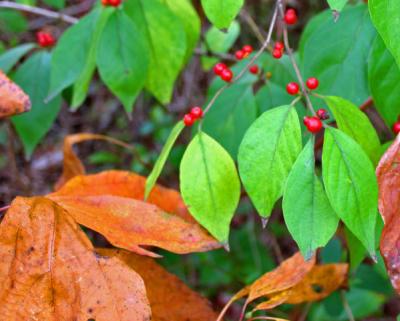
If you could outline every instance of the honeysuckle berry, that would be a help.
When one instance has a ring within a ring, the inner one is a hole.
[[[297,95],[299,92],[300,87],[299,86],[296,82],[292,82],[288,84],[287,83],[286,89],[287,93],[291,95]]]
[[[278,41],[276,43],[275,41],[274,49],[276,49],[282,51],[284,50],[284,44],[282,42]]]
[[[102,0],[102,4],[105,6],[109,6],[116,7],[120,6],[120,5],[122,2],[122,0]]]
[[[185,125],[186,126],[190,127],[191,126],[195,123],[195,118],[190,114],[185,114],[183,120],[183,121]]]
[[[281,50],[275,49],[274,49],[272,53],[272,56],[276,59],[280,59],[282,56],[283,55]]]
[[[293,25],[297,23],[298,19],[296,11],[294,9],[290,8],[285,13],[284,19],[285,23],[289,25]]]
[[[308,78],[306,82],[306,85],[310,90],[314,90],[318,88],[319,84],[319,82],[317,78],[313,77],[309,78]]]
[[[303,122],[306,127],[308,131],[314,134],[319,132],[322,129],[323,125],[322,121],[316,116],[306,116],[305,118],[304,116]]]
[[[242,51],[248,54],[251,54],[253,51],[253,47],[250,45],[245,45],[244,47],[243,45]]]
[[[259,72],[259,67],[256,65],[254,65],[249,68],[250,73],[254,74],[258,74]]]
[[[36,39],[38,44],[42,47],[49,47],[53,46],[56,42],[56,41],[52,34],[45,32],[44,32],[41,31],[36,33]]]
[[[328,111],[324,109],[318,109],[316,113],[318,117],[322,120],[326,120],[330,118]]]
[[[227,67],[225,64],[220,62],[221,63],[217,63],[214,67],[213,70],[216,75],[221,75],[222,71],[228,68]]]
[[[190,115],[196,120],[199,119],[203,117],[203,111],[201,107],[195,106],[197,107],[193,107],[190,111]]]
[[[397,135],[398,134],[400,133],[400,121],[399,121],[395,123],[394,124],[392,128],[393,132],[393,133]]]
[[[235,56],[238,60],[242,60],[245,56],[245,52],[243,50],[239,50],[235,52]]]
[[[230,82],[232,80],[233,76],[233,72],[228,68],[227,68],[223,70],[220,76],[222,80],[224,80],[226,82]]]

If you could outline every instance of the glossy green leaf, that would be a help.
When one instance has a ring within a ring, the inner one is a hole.
[[[332,10],[338,11],[340,12],[345,6],[348,1],[349,0],[327,0],[329,5]]]
[[[101,37],[97,54],[97,63],[101,78],[110,89],[122,102],[127,112],[132,112],[134,102],[137,96],[144,86],[147,76],[148,60],[146,42],[136,26],[128,16],[122,10],[117,10],[110,17],[105,27]]]
[[[246,190],[260,215],[263,217],[269,217],[276,201],[282,196],[287,177],[297,157],[301,151],[301,133],[299,121],[297,113],[294,107],[289,105],[274,108],[262,114],[251,126],[246,133],[240,146],[238,156],[239,170],[242,181]]]
[[[188,61],[191,57],[196,46],[199,40],[200,34],[201,22],[199,17],[190,0],[162,0],[170,9],[181,21],[184,27],[186,35],[186,44],[187,44],[185,61]]]
[[[181,133],[185,126],[183,122],[179,121],[174,127],[171,132],[158,158],[151,172],[146,181],[145,190],[145,199],[147,199],[156,182],[162,171],[174,144]]]
[[[285,222],[290,233],[298,245],[302,254],[309,259],[317,248],[325,246],[334,234],[337,228],[339,220],[331,206],[327,197],[320,179],[316,176],[315,171],[314,140],[312,139],[306,145],[294,164],[292,169],[287,179],[286,186],[283,197],[283,202],[282,206]]]
[[[18,61],[32,49],[36,46],[35,45],[31,43],[27,43],[13,48],[7,51],[0,55],[0,68],[4,73],[8,73],[15,65]]]
[[[395,60],[392,55],[386,47],[382,39],[378,36],[374,42],[372,48],[368,65],[369,69],[368,76],[369,84],[375,107],[376,107],[388,126],[392,126],[397,120],[398,115],[400,114],[400,70]]]
[[[400,65],[400,35],[398,31],[400,27],[400,20],[394,17],[393,15],[400,11],[400,2],[396,0],[369,0],[368,3],[371,18],[375,27],[382,38],[387,47],[394,57],[399,67]]]
[[[311,19],[304,32],[301,38],[299,50],[303,76],[306,78],[311,77],[316,77],[320,79],[319,93],[343,97],[353,102],[358,105],[362,104],[369,96],[369,92],[367,78],[367,62],[371,44],[376,34],[373,26],[370,20],[368,11],[366,5],[362,4],[345,8],[336,23],[332,17],[330,9],[324,12]]]
[[[186,41],[186,36],[182,22],[170,9],[158,0],[131,0],[124,3],[124,8],[128,14],[139,28],[140,32],[146,37],[150,49],[149,54],[150,66],[146,83],[146,89],[150,91],[161,103],[168,103],[171,99],[175,81],[184,63],[187,48]]]
[[[378,197],[378,188],[374,168],[366,153],[354,140],[339,130],[332,128],[328,128],[325,132],[322,160],[323,178],[329,200],[335,211],[349,229],[362,243],[372,256],[375,252],[375,230],[377,213]]]
[[[202,5],[204,9],[205,13],[210,21],[218,28],[222,29],[223,28],[228,28],[237,15],[244,4],[244,0],[201,0]]]
[[[367,116],[359,108],[349,101],[339,97],[331,96],[326,96],[324,99],[332,112],[339,129],[356,141],[365,151],[375,166],[379,162],[380,156],[380,150],[381,146],[379,138],[375,129]]]
[[[88,15],[83,18],[76,24],[68,29],[59,40],[53,54],[52,61],[50,89],[48,98],[51,99],[66,88],[74,84],[73,105],[76,108],[84,98],[86,94],[95,66],[96,51],[99,36],[110,11],[97,8]]]
[[[227,244],[229,235],[229,226],[240,198],[240,183],[234,162],[227,152],[213,139],[203,132],[199,132],[193,139],[187,148],[180,165],[180,187],[182,196],[190,212],[199,223],[203,226],[217,239],[221,242]]]
[[[32,109],[26,113],[12,117],[12,121],[23,144],[26,156],[30,157],[37,145],[51,128],[57,116],[61,106],[61,98],[58,96],[48,103],[44,102],[49,87],[50,77],[50,70],[51,54],[45,51],[39,51],[33,55],[20,66],[15,75],[14,81],[30,96],[32,104]]]

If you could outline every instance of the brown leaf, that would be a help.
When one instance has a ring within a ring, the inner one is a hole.
[[[211,307],[208,301],[185,285],[181,280],[174,275],[168,272],[152,259],[130,253],[125,251],[119,250],[100,249],[100,254],[112,257],[116,257],[124,262],[135,271],[143,278],[152,311],[152,321],[214,321],[217,316]]]
[[[265,310],[273,308],[284,303],[293,304],[298,304],[306,302],[312,302],[321,300],[340,288],[345,286],[347,282],[348,264],[329,264],[325,265],[314,266],[310,272],[306,275],[302,281],[293,287],[283,291],[275,293],[269,296],[269,300],[258,305],[254,310]]]
[[[142,201],[145,179],[137,175],[126,172],[112,171],[95,175],[79,176],[71,180],[59,191],[48,196],[67,211],[77,222],[102,234],[114,245],[144,255],[158,257],[158,255],[140,247],[139,245],[156,246],[179,254],[208,251],[222,246],[189,216],[189,219],[178,192],[157,186],[150,196],[149,200],[152,204]]]
[[[56,321],[67,320],[86,321],[90,320],[103,321],[142,321],[152,319],[143,281],[139,275],[117,258],[103,258],[95,254],[90,242],[71,217],[64,210],[48,199],[39,197],[30,199],[17,197],[0,226],[0,296],[1,300],[0,311],[1,319],[9,321]]]
[[[63,167],[63,171],[61,176],[55,185],[55,190],[60,189],[67,181],[76,176],[85,174],[85,170],[84,166],[73,150],[73,145],[84,141],[93,140],[104,140],[109,142],[126,148],[131,149],[131,146],[123,142],[107,136],[88,133],[81,133],[79,134],[69,135],[65,137],[63,147],[64,158]]]
[[[379,209],[385,224],[383,230],[380,243],[380,250],[383,257],[393,286],[400,295],[400,236],[399,232],[400,228],[400,134],[396,140],[383,156],[377,168],[376,172],[379,188]]]
[[[29,111],[31,108],[31,103],[29,97],[22,91],[20,87],[13,82],[0,70],[0,119],[18,114]]]

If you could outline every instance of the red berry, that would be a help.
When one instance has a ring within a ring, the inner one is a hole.
[[[299,93],[299,89],[300,89],[298,84],[296,82],[292,82],[288,84],[286,88],[288,94],[293,95],[295,95]]]
[[[328,111],[324,109],[318,109],[316,113],[319,118],[319,119],[324,120],[330,119],[328,118],[330,117]]]
[[[322,121],[317,117],[315,116],[309,117],[311,116],[305,116],[303,120],[304,123],[309,132],[313,133],[317,133],[322,129],[323,125]]]
[[[396,135],[400,133],[400,123],[399,121],[395,123],[392,128],[393,131]]]
[[[220,76],[222,80],[227,81],[225,82],[230,82],[232,80],[233,76],[233,72],[228,68],[224,70],[223,70]]]
[[[183,119],[185,125],[189,127],[193,125],[195,121],[195,118],[190,114],[185,114],[185,115]]]
[[[249,54],[251,54],[253,51],[253,47],[249,45],[245,45],[242,49],[243,52]]]
[[[216,75],[222,75],[220,74],[224,71],[223,70],[227,69],[227,66],[223,63],[218,63],[214,66],[213,70]]]
[[[121,6],[120,5],[122,1],[123,0],[108,0],[109,5],[115,7]]]
[[[240,50],[238,50],[237,52],[236,50],[235,56],[238,60],[242,60],[245,56],[246,53],[244,51]]]
[[[298,19],[296,11],[293,9],[288,9],[285,14],[284,19],[284,21],[287,23],[285,24],[291,25],[296,24]]]
[[[282,51],[284,50],[284,44],[282,43],[283,42],[277,41],[274,46],[274,50],[275,49]]]
[[[196,106],[191,109],[190,114],[195,120],[202,118],[203,114],[203,111],[201,107]]]
[[[252,74],[258,74],[259,72],[259,67],[256,65],[254,65],[250,67],[249,70]]]
[[[306,82],[307,87],[311,90],[317,89],[319,85],[319,82],[317,78],[313,77],[309,78],[308,78]]]
[[[280,59],[282,56],[282,51],[277,49],[274,49],[272,55],[275,59]]]
[[[38,32],[36,35],[37,43],[42,47],[49,47],[54,45],[56,41],[54,37],[49,33],[45,32]]]
[[[101,0],[102,5],[104,6],[108,6],[109,4],[109,0]]]

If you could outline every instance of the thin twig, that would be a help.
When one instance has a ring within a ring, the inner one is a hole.
[[[32,13],[38,15],[43,16],[54,19],[58,19],[68,23],[73,24],[77,23],[80,20],[76,18],[62,13],[60,13],[46,9],[36,7],[28,5],[22,4],[17,3],[9,1],[0,1],[0,8],[5,8]]]
[[[273,30],[276,23],[276,21],[278,13],[278,6],[276,6],[273,15],[270,25],[267,37],[263,44],[259,50],[252,58],[249,62],[237,76],[229,83],[228,83],[219,89],[211,100],[207,106],[204,111],[204,115],[208,112],[215,102],[217,98],[221,95],[223,91],[239,80],[246,72],[250,66],[254,64],[254,63],[259,57],[262,53],[267,47],[271,39]],[[199,128],[200,129],[201,127],[201,122]]]
[[[309,301],[306,305],[299,318],[298,321],[305,321],[310,310],[312,303],[310,302]]]
[[[194,52],[197,55],[213,57],[219,58],[224,60],[235,61],[236,61],[236,59],[233,55],[222,53],[215,52],[206,50],[203,50],[199,48],[196,48]]]
[[[247,320],[247,321],[264,320],[281,321],[287,321],[289,320],[279,318],[269,317],[264,316],[261,316],[257,317],[252,317],[252,318]]]
[[[0,213],[8,210],[11,206],[10,205],[6,205],[8,206],[0,207]]]
[[[260,44],[263,44],[265,40],[263,35],[260,29],[254,20],[249,14],[246,10],[242,9],[240,15],[243,19],[249,26],[258,40],[259,40]]]
[[[355,319],[350,306],[347,299],[345,295],[345,291],[343,290],[340,291],[341,295],[341,298],[343,305],[344,308],[348,317],[349,321],[355,321]]]

